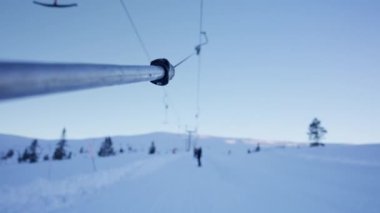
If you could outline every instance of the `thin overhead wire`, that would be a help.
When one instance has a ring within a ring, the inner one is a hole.
[[[208,43],[208,39],[207,35],[205,31],[203,31],[203,0],[200,0],[200,9],[199,30],[199,40],[198,45],[196,45],[192,53],[190,54],[174,65],[175,69],[177,67],[192,57],[192,56],[197,55],[198,57],[198,64],[196,82],[196,103],[195,116],[194,114],[195,120],[195,130],[197,131],[199,128],[199,121],[201,108],[200,105],[200,98],[201,78],[201,53],[202,47]]]
[[[196,86],[196,109],[195,116],[196,122],[195,127],[196,125],[196,131],[199,127],[200,107],[200,98],[201,66],[201,51],[202,47],[208,43],[208,39],[206,34],[203,30],[203,0],[200,0],[200,8],[199,31],[199,41],[198,45],[194,48],[193,52],[187,56],[175,65],[174,64],[174,69],[180,65],[192,57],[192,56],[197,55],[198,57],[198,66]],[[120,0],[120,2],[128,19],[143,50],[147,59],[151,62],[151,58],[148,50],[131,15],[128,10],[126,5],[124,1]],[[163,101],[165,113],[164,124],[167,124],[168,120],[168,112],[169,108],[168,99],[168,93],[164,87],[163,90]],[[202,39],[203,38],[206,40],[202,41]]]
[[[200,110],[200,94],[201,74],[201,57],[202,39],[202,35],[206,35],[204,31],[203,30],[203,0],[200,0],[200,11],[199,30],[199,44],[196,48],[196,50],[198,58],[198,69],[197,74],[196,93],[196,112],[195,116],[196,122],[196,129],[198,132],[199,128]],[[206,36],[206,40],[205,45],[207,42],[207,38]]]
[[[194,51],[179,62],[173,67],[175,68],[192,57],[192,56],[197,55],[200,57],[200,53],[201,53],[202,46],[206,45],[208,43],[208,39],[207,35],[205,31],[203,31],[203,0],[201,0],[200,9],[200,25],[199,23],[200,29],[199,38],[199,42],[197,46],[195,46]],[[204,39],[204,41],[202,41],[202,36]]]
[[[202,46],[206,45],[208,42],[208,38],[206,32],[202,31],[200,33],[200,41],[198,45],[194,48],[193,52],[184,58],[179,62],[175,65],[174,64],[174,68],[175,68],[183,63],[192,57],[192,56],[197,55],[199,56],[201,52]],[[202,36],[204,39],[204,41],[202,41]]]
[[[168,124],[168,112],[169,108],[168,99],[168,94],[164,86],[163,89],[163,101],[165,113],[164,122],[162,123],[167,124]]]
[[[199,27],[200,31],[198,32],[200,32],[199,37],[199,44],[203,43],[202,42],[202,38],[203,26],[203,0],[200,0],[200,21],[199,19],[200,23],[200,29]]]
[[[183,59],[175,65],[174,64],[174,68],[175,68],[180,65],[184,62],[188,60],[190,58],[196,54],[195,52],[194,52],[190,54]]]
[[[140,34],[139,33],[138,29],[136,25],[133,20],[133,19],[128,10],[126,6],[124,1],[122,0],[120,0],[120,2],[129,21],[136,35],[143,50],[145,55],[149,62],[151,61],[151,58],[148,49],[147,49],[145,44]]]
[[[151,58],[148,50],[144,42],[132,17],[128,10],[124,1],[122,0],[120,0],[121,4],[128,19],[135,33],[136,37],[137,37],[146,57],[149,62],[151,61]],[[165,88],[163,87],[162,86],[163,94],[163,99],[164,110],[165,112],[163,124],[167,124],[168,122],[168,112],[169,108],[168,99],[168,94]]]

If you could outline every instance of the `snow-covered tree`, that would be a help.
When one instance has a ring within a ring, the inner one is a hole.
[[[57,146],[54,152],[53,156],[53,160],[57,160],[70,159],[71,157],[71,152],[69,152],[66,150],[67,144],[67,140],[65,138],[66,134],[66,130],[65,127],[62,131],[62,135],[60,140],[57,144]]]
[[[106,137],[100,148],[99,152],[98,150],[98,155],[101,157],[105,157],[113,155],[115,155],[115,151],[114,151],[111,137]]]
[[[6,160],[12,158],[14,154],[14,153],[13,149],[9,149],[7,153],[1,157],[2,160]]]
[[[260,143],[258,143],[255,149],[255,152],[260,152],[261,148],[260,147]]]
[[[25,149],[23,154],[21,155],[23,156],[19,156],[18,161],[19,162],[27,162],[34,163],[38,161],[39,154],[38,151],[39,146],[38,144],[38,140],[36,139],[34,139],[31,144],[30,146]]]
[[[321,140],[327,132],[327,130],[323,127],[321,125],[321,121],[316,118],[315,117],[309,126],[309,130],[308,135],[309,135],[309,139],[311,142],[310,146],[314,147],[315,146],[324,146],[324,144],[320,142]]]

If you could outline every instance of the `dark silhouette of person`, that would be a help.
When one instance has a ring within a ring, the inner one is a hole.
[[[149,154],[155,154],[156,150],[156,148],[153,140],[151,143],[151,145],[149,150]]]
[[[260,145],[258,142],[256,149],[255,148],[255,152],[259,152],[261,150]]]
[[[202,149],[200,146],[199,148],[195,148],[194,152],[195,156],[197,159],[198,163],[198,167],[201,167],[201,161],[202,153]]]

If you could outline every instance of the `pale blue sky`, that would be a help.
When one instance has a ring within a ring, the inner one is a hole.
[[[314,117],[318,117],[329,132],[325,141],[359,143],[380,142],[379,124],[380,120],[380,12],[380,0],[318,0],[313,1],[291,0],[233,0],[228,1],[204,0],[204,29],[208,34],[211,43],[203,49],[200,99],[201,113],[199,130],[200,134],[280,140],[307,141],[307,126]],[[0,132],[46,138],[58,137],[63,126],[68,129],[68,136],[76,138],[110,135],[126,135],[156,131],[185,132],[185,125],[192,129],[195,125],[197,60],[195,57],[178,67],[176,75],[170,85],[166,87],[169,97],[168,123],[164,125],[165,115],[163,100],[163,89],[148,82],[9,101],[0,103]],[[27,0],[2,0],[0,8],[0,60],[19,60],[129,64],[149,64],[147,59],[122,9],[119,0],[60,0],[67,3],[78,2],[78,8],[59,10],[40,7]],[[175,64],[192,51],[198,40],[199,22],[199,0],[125,0],[153,59],[165,57]]]

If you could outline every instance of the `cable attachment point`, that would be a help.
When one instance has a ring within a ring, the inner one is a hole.
[[[205,31],[202,31],[201,33],[202,37],[203,35],[204,41],[199,44],[195,47],[196,54],[199,55],[201,51],[201,47],[207,44],[208,43],[208,39],[207,35]]]
[[[158,66],[163,68],[164,70],[164,76],[160,79],[152,81],[150,82],[152,83],[160,86],[164,86],[168,84],[170,80],[174,77],[175,73],[175,69],[174,68],[167,59],[161,58],[163,59],[158,59],[154,60],[149,64],[152,66]]]

